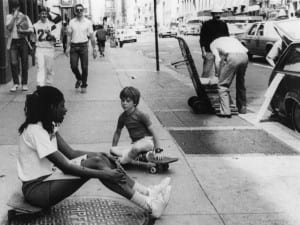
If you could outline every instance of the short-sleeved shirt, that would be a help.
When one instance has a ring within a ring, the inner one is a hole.
[[[121,129],[125,126],[127,129],[131,139],[134,142],[143,138],[147,136],[151,136],[151,134],[148,129],[148,128],[151,124],[151,122],[149,116],[136,108],[133,112],[128,115],[125,111],[120,116],[118,120],[118,124],[116,128]]]
[[[26,19],[28,24],[28,30],[32,31],[33,33],[33,26],[31,22],[31,21],[28,16],[23,14],[24,13],[19,12],[19,14],[16,20],[15,21],[14,25],[12,30],[10,31],[9,32],[7,44],[7,49],[10,49],[11,44],[11,40],[14,39],[18,39],[23,37],[19,35],[17,31],[17,27],[16,24],[17,24],[22,20]],[[8,14],[6,17],[6,26],[10,23],[13,18],[13,14]]]
[[[57,151],[58,151],[56,136],[55,135],[51,135],[43,128],[40,122],[36,124],[30,124],[23,132],[20,137],[19,145],[19,149],[17,163],[17,168],[19,179],[23,181],[27,181],[31,180],[36,179],[43,176],[52,174],[54,171],[54,166],[52,162],[47,159],[47,156]]]
[[[52,39],[48,39],[47,31],[50,31],[50,33],[54,30],[55,30],[56,27],[54,23],[48,20],[44,23],[40,20],[38,22],[33,25],[34,26],[34,30],[36,37],[36,46],[40,48],[54,48],[54,42]]]
[[[210,48],[213,53],[216,51],[221,54],[224,55],[232,53],[247,53],[248,51],[248,49],[243,46],[240,42],[239,40],[238,40],[234,37],[220,37],[216,39],[211,43]]]
[[[88,37],[93,34],[93,31],[92,22],[88,19],[84,17],[80,20],[78,20],[78,18],[74,17],[70,22],[68,28],[68,32],[70,33],[71,37],[71,43],[81,43],[88,42]]]
[[[200,37],[200,46],[205,48],[205,51],[210,52],[210,44],[217,38],[225,36],[229,36],[229,33],[227,25],[224,21],[212,19],[205,22],[204,23],[201,28]]]

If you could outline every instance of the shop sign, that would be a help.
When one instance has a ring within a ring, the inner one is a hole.
[[[73,0],[61,0],[61,6],[64,7],[72,7],[73,5]]]

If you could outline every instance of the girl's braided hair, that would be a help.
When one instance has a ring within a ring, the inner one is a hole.
[[[53,123],[53,108],[57,107],[60,102],[64,100],[64,97],[61,91],[54,87],[50,86],[44,86],[33,92],[33,93],[26,96],[25,106],[24,109],[26,118],[24,123],[19,127],[19,133],[22,134],[29,124],[36,124],[37,122],[41,122],[43,127],[49,134],[53,133],[54,126]]]
[[[140,92],[137,88],[130,86],[124,88],[123,89],[120,93],[120,97],[121,101],[123,99],[130,98],[136,106],[139,104],[140,96]]]

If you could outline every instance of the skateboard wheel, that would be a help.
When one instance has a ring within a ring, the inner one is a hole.
[[[155,167],[150,167],[149,170],[150,173],[153,174],[157,173],[157,168]]]
[[[195,100],[196,102],[196,100],[200,98],[196,96],[193,96],[188,99],[188,104],[191,108],[192,106]]]

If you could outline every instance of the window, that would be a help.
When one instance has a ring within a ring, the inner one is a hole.
[[[292,47],[289,51],[284,59],[284,60],[280,68],[284,70],[284,71],[295,72],[299,73],[300,71],[300,46],[299,44],[297,45]]]
[[[250,29],[248,33],[248,35],[255,35],[255,34],[258,24],[254,24]]]
[[[258,29],[257,31],[257,35],[262,36],[264,35],[264,26],[265,25],[261,24]]]

